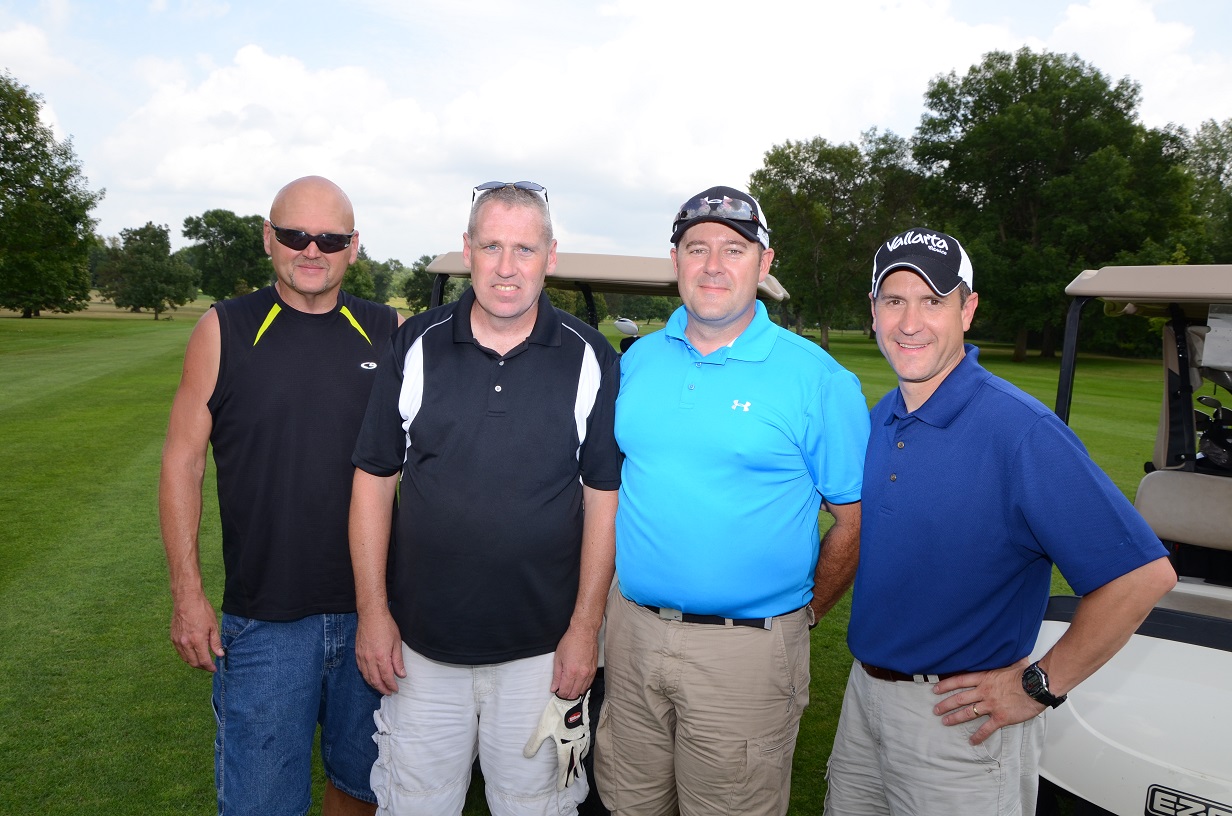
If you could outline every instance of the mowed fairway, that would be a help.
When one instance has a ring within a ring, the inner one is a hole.
[[[168,640],[169,600],[157,518],[157,474],[167,415],[189,332],[205,304],[200,303],[162,322],[97,306],[86,316],[21,320],[0,312],[0,651],[0,814],[213,813],[212,734],[209,675],[181,664]],[[1160,396],[1159,366],[1156,362],[1082,358],[1072,422],[1098,461],[1130,496],[1151,450]],[[844,642],[847,607],[845,600],[813,633],[813,683],[796,756],[792,813],[820,813],[824,788],[822,777],[850,659]],[[833,355],[859,375],[871,404],[894,384],[875,344],[855,332],[832,335]],[[1010,365],[1007,349],[992,347],[980,359],[1052,406],[1058,367],[1056,360]],[[216,602],[221,593],[221,558],[212,469],[207,475],[202,540],[207,587]],[[485,813],[481,796],[474,790],[467,813]]]

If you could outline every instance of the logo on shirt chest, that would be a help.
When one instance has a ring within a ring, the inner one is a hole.
[[[372,370],[376,369],[379,365],[375,362],[370,361],[366,362],[360,363],[360,367],[365,370]]]
[[[734,399],[731,408],[733,410],[742,409],[743,412],[749,412],[751,405],[751,401],[746,401],[742,403],[739,399]]]

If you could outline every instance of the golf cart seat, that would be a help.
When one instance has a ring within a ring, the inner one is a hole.
[[[1232,550],[1232,478],[1177,470],[1159,470],[1146,475],[1139,484],[1134,505],[1159,537],[1164,540],[1223,550]]]

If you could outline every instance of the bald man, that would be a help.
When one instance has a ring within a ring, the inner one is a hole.
[[[338,186],[323,178],[306,176],[279,190],[264,226],[264,246],[274,265],[274,283],[253,293],[218,302],[198,322],[188,342],[180,385],[172,406],[160,480],[160,520],[169,569],[173,609],[169,635],[186,664],[213,673],[213,707],[217,721],[215,770],[219,814],[304,815],[311,805],[311,755],[318,725],[327,782],[323,815],[373,814],[376,800],[368,782],[376,752],[373,715],[381,696],[364,682],[355,661],[356,604],[347,533],[352,472],[350,460],[376,369],[401,318],[395,310],[350,296],[339,287],[360,246],[351,202]],[[225,573],[221,623],[203,587],[198,536],[207,448],[212,445],[216,467]]]

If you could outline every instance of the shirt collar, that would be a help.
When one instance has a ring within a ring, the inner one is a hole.
[[[535,324],[525,343],[546,346],[559,346],[561,342],[562,321],[559,314],[552,304],[546,292],[541,291],[537,304],[537,315]],[[474,343],[475,340],[469,318],[475,299],[473,287],[468,287],[460,297],[454,313],[453,340],[459,343]]]
[[[740,335],[729,345],[719,349],[704,358],[707,362],[721,363],[731,359],[754,362],[763,361],[768,357],[776,339],[776,325],[769,318],[764,304],[759,299],[756,303],[753,319]],[[682,305],[671,316],[665,328],[665,333],[667,337],[684,343],[692,348],[685,334],[687,323],[687,310]]]
[[[979,348],[969,343],[964,345],[965,355],[955,368],[949,372],[925,403],[913,412],[908,412],[900,389],[896,389],[895,408],[887,419],[886,424],[912,416],[932,426],[941,428],[948,427],[957,417],[976,394],[979,389],[992,375],[978,363]]]

